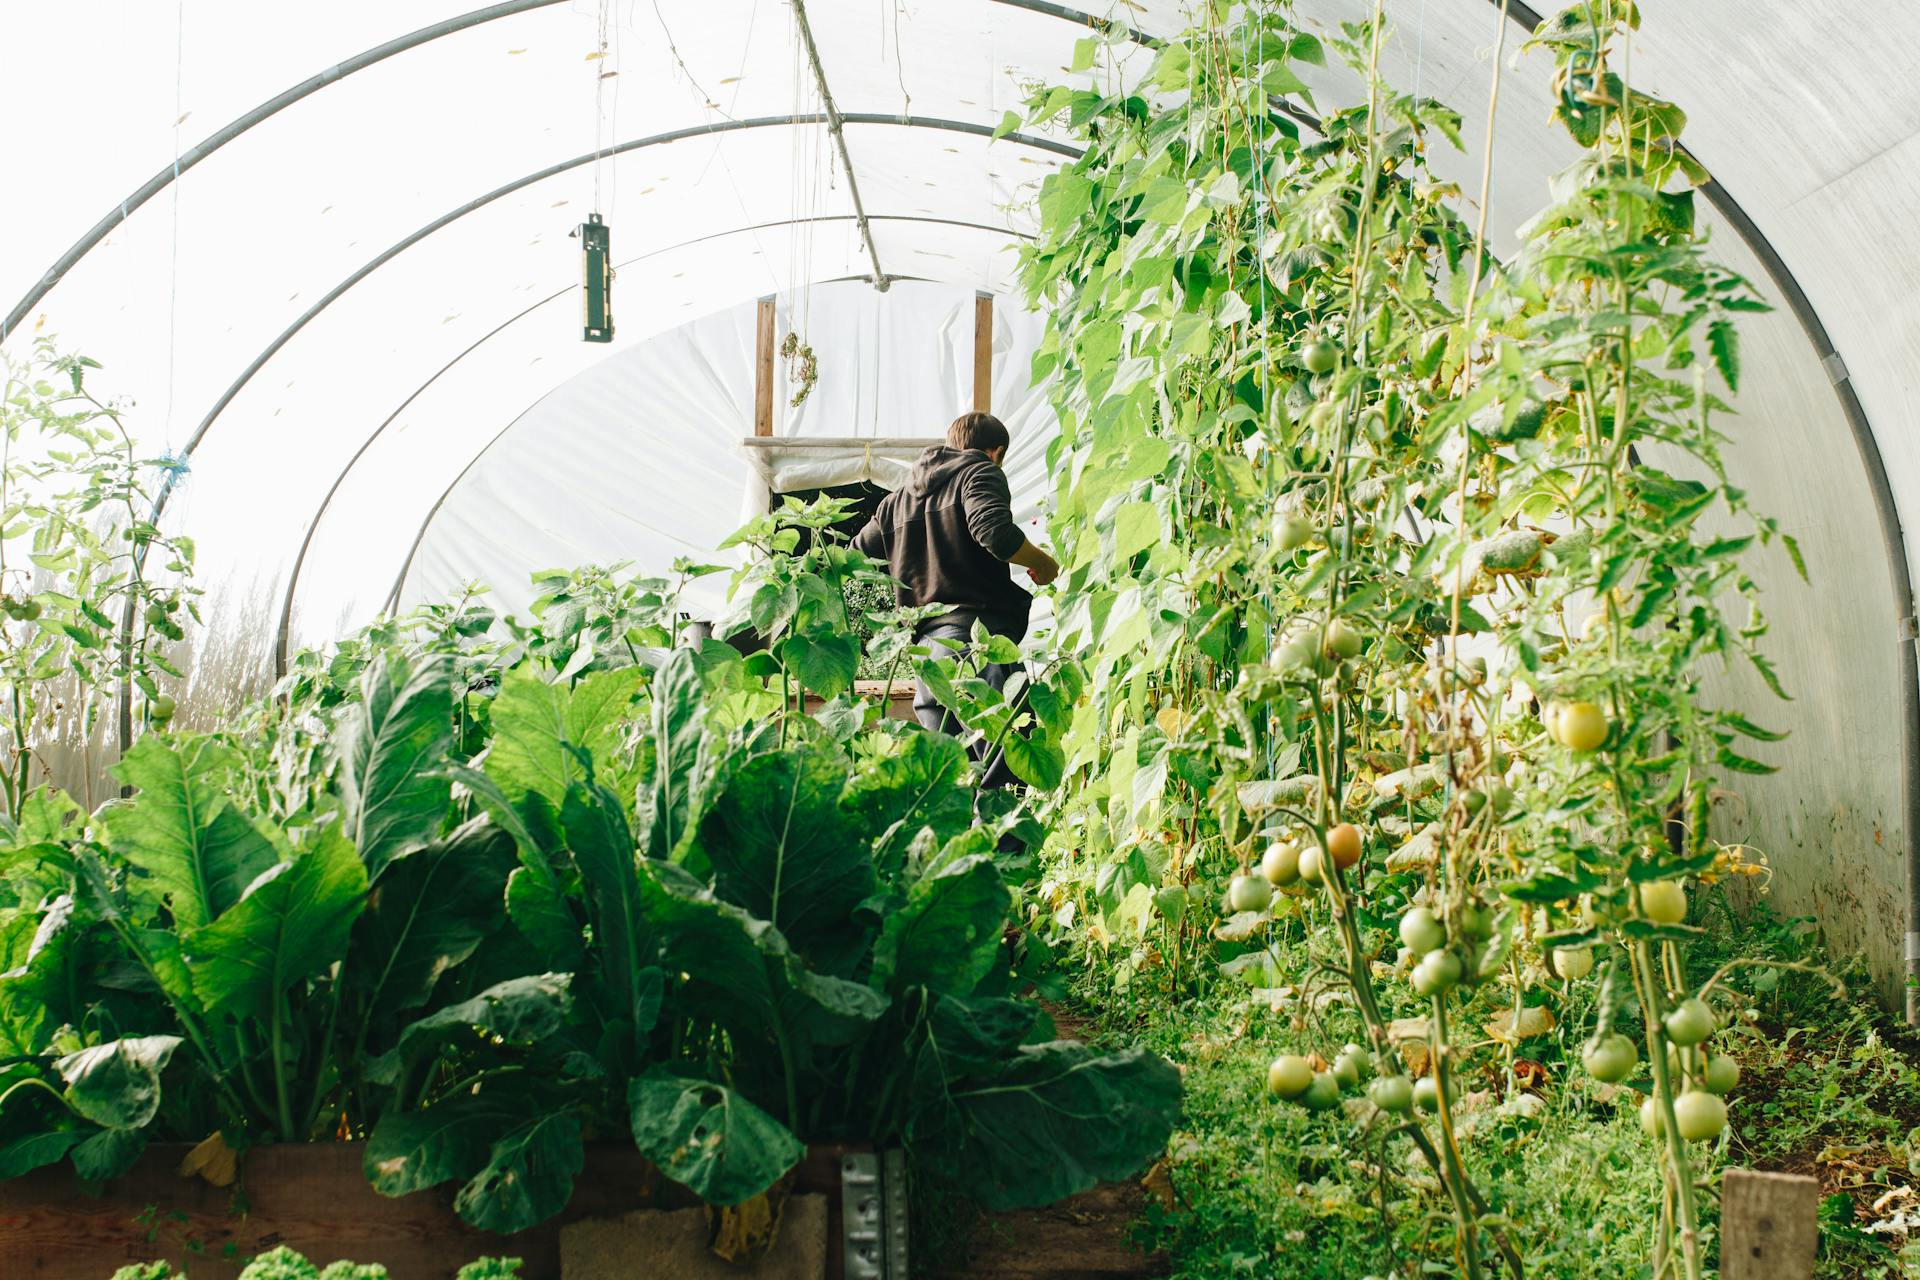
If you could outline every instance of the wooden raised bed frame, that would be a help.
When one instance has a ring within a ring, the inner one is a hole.
[[[268,1145],[246,1153],[240,1182],[226,1189],[177,1173],[187,1145],[155,1144],[127,1174],[90,1194],[64,1163],[0,1183],[0,1277],[4,1280],[107,1280],[118,1267],[163,1258],[196,1280],[231,1280],[250,1257],[284,1243],[320,1265],[339,1259],[386,1265],[394,1280],[449,1280],[460,1266],[484,1255],[521,1257],[524,1280],[560,1280],[559,1236],[562,1225],[585,1218],[612,1216],[642,1208],[682,1208],[699,1202],[665,1179],[629,1145],[590,1146],[569,1206],[557,1218],[509,1237],[475,1230],[452,1211],[453,1184],[393,1199],[376,1193],[364,1176],[360,1143]],[[841,1222],[839,1159],[847,1147],[812,1148],[796,1173],[795,1191],[829,1196],[829,1277],[839,1277]]]

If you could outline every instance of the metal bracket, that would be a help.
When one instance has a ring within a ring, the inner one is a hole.
[[[848,1153],[841,1158],[843,1275],[849,1280],[906,1280],[908,1273],[908,1215],[906,1152],[897,1149],[879,1153]]]
[[[1897,636],[1902,642],[1920,640],[1920,617],[1909,615],[1898,619],[1897,624]]]
[[[1842,357],[1836,352],[1831,352],[1824,357],[1822,364],[1832,385],[1837,386],[1847,382],[1851,375]]]

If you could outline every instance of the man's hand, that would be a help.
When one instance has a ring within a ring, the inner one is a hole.
[[[1055,580],[1059,573],[1059,565],[1047,552],[1038,547],[1029,540],[1010,558],[1011,562],[1026,568],[1035,585],[1044,586]]]

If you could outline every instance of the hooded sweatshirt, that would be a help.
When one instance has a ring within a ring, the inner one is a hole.
[[[900,585],[896,598],[902,607],[943,603],[950,610],[922,626],[983,621],[992,632],[1020,640],[1025,633],[1032,597],[1013,582],[1007,561],[1027,542],[1012,518],[1006,473],[982,451],[937,446],[927,449],[916,462],[904,486],[887,495],[852,544],[866,554],[885,561]]]

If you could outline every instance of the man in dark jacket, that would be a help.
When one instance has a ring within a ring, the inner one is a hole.
[[[1046,585],[1058,575],[1056,561],[1026,538],[1011,516],[1009,487],[1002,465],[1010,440],[1006,426],[989,413],[971,412],[956,419],[947,431],[947,445],[928,448],[918,459],[905,484],[882,500],[873,518],[854,539],[854,547],[886,564],[900,584],[896,596],[901,607],[944,604],[946,611],[921,624],[916,637],[936,648],[966,649],[976,619],[991,633],[1018,641],[1025,636],[1031,600],[1029,593],[1013,582],[1009,565],[1023,566],[1037,585]],[[916,682],[915,716],[929,729],[953,733],[957,727],[924,682]],[[988,663],[979,674],[997,689],[1003,687],[1013,667]],[[989,769],[989,786],[1006,781],[1003,761],[995,760]]]

